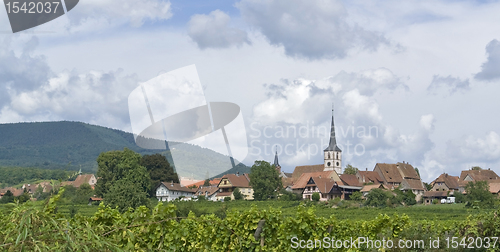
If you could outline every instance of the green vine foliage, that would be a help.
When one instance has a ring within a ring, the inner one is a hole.
[[[303,240],[322,240],[327,237],[337,240],[350,240],[362,236],[371,239],[391,239],[395,242],[400,239],[428,241],[429,237],[441,239],[440,246],[445,248],[444,238],[449,237],[491,237],[500,235],[500,220],[495,212],[472,215],[465,220],[457,221],[440,221],[412,220],[404,214],[391,216],[381,214],[370,220],[356,221],[345,219],[340,220],[332,216],[328,218],[316,216],[314,207],[298,206],[294,217],[284,217],[280,209],[272,208],[260,210],[254,205],[244,212],[228,211],[226,217],[222,219],[213,214],[198,216],[191,212],[187,217],[177,217],[175,205],[159,203],[152,209],[142,206],[135,209],[131,208],[122,213],[117,209],[101,204],[95,214],[90,217],[84,217],[78,214],[68,219],[57,212],[57,203],[64,190],[63,188],[59,194],[49,199],[42,209],[29,202],[23,204],[11,203],[7,212],[0,216],[0,251],[208,251],[332,251],[328,248],[292,248],[292,239]],[[365,246],[354,249],[341,249],[336,251],[373,251]],[[395,250],[390,251],[429,251],[425,249],[403,250]]]

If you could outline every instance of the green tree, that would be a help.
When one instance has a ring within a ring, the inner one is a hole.
[[[282,182],[277,170],[272,167],[271,164],[265,161],[255,161],[254,165],[251,167],[251,171],[249,175],[250,179],[250,186],[252,186],[254,193],[254,200],[265,200],[271,197],[276,196],[278,191],[282,188]]]
[[[224,197],[224,202],[231,201],[231,197],[227,196],[228,197]]]
[[[206,179],[204,182],[203,186],[210,186],[211,184],[210,183],[210,179]]]
[[[417,204],[416,197],[416,195],[410,190],[408,190],[405,194],[404,202],[406,206],[407,204],[408,206]]]
[[[13,194],[9,189],[0,200],[0,203],[10,203],[14,202],[14,200],[15,198]]]
[[[140,164],[142,158],[141,155],[125,147],[124,151],[112,151],[101,153],[97,160],[98,166],[97,177],[100,177],[95,186],[95,193],[99,196],[103,196],[108,193],[111,187],[119,181],[126,178],[130,180],[137,187],[146,192],[150,190],[151,186],[150,177],[146,168]]]
[[[156,187],[162,182],[170,182],[179,183],[179,179],[177,174],[171,166],[165,156],[157,153],[153,155],[144,155],[141,160],[140,164],[145,167],[149,173],[150,177],[150,182],[151,186],[148,192],[150,196],[154,196]]]
[[[126,148],[122,151],[113,151],[101,153],[98,158],[98,166],[97,177],[102,178],[97,181],[95,192],[98,196],[104,196],[104,202],[113,207],[117,206],[121,211],[125,211],[129,207],[135,207],[143,205],[147,205],[147,195],[151,187],[150,175],[145,167],[140,165],[142,156]]]
[[[357,201],[361,201],[362,199],[362,193],[358,191],[355,191],[355,193],[354,191],[350,197],[351,200]]]
[[[320,199],[320,194],[318,192],[314,192],[311,197],[312,200],[316,202],[318,202]]]
[[[118,207],[119,212],[124,212],[130,208],[136,208],[140,206],[148,206],[148,201],[147,192],[139,187],[137,187],[135,183],[127,178],[126,179],[122,179],[117,183],[116,183],[110,188],[109,192],[104,195],[104,203],[114,207]]]
[[[234,199],[237,200],[242,200],[244,197],[244,195],[240,192],[239,188],[236,188],[233,192]]]
[[[356,175],[357,171],[358,173],[358,168],[351,166],[353,165],[348,164],[344,170],[344,174]]]
[[[472,170],[482,170],[482,168],[478,166],[474,166],[473,165]]]
[[[416,174],[417,172],[419,179],[420,177],[419,169],[417,168],[415,168]]]
[[[94,191],[90,185],[85,183],[81,185],[76,191],[75,197],[73,199],[73,203],[78,204],[84,204],[88,203],[90,196],[91,198],[94,194]]]
[[[494,196],[489,190],[489,185],[487,181],[477,181],[475,182],[470,182],[466,185],[465,189],[466,193],[466,199],[468,202],[466,206],[470,207],[474,206],[478,206],[482,208],[494,208]]]
[[[428,183],[424,182],[424,185],[427,191],[430,191],[432,189],[432,185]]]
[[[387,194],[384,190],[379,188],[375,188],[375,189],[370,190],[367,196],[365,197],[367,198],[366,203],[367,206],[371,206],[380,207],[387,206],[387,202],[389,198]]]

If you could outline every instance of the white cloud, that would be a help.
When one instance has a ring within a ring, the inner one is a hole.
[[[500,138],[499,134],[494,131],[491,131],[483,137],[477,137],[470,135],[460,138],[452,140],[447,143],[446,157],[447,161],[451,161],[456,163],[461,162],[467,163],[476,162],[495,162],[500,161]]]
[[[142,25],[147,20],[164,20],[168,19],[172,16],[171,9],[171,5],[169,1],[155,0],[144,0],[140,1],[128,0],[89,0],[85,1],[80,1],[78,5],[68,13],[71,13],[70,17],[73,22],[82,22],[88,19],[97,19],[104,18],[114,23],[128,22],[133,26],[137,27]]]
[[[375,51],[382,44],[389,44],[387,39],[380,33],[368,31],[348,21],[348,14],[341,1],[314,0],[310,1],[290,0],[275,0],[271,1],[257,0],[244,0],[236,5],[241,11],[243,18],[254,27],[262,32],[272,45],[284,47],[286,55],[293,57],[311,59],[326,59],[345,58],[349,50],[356,48],[362,50]]]
[[[500,78],[500,71],[498,70],[500,67],[500,41],[494,39],[488,43],[486,47],[487,61],[483,63],[481,67],[481,71],[475,75],[475,78],[479,80],[492,80]]]
[[[336,75],[327,79],[332,83],[342,83],[343,88],[347,90],[354,88],[358,89],[361,94],[365,95],[372,96],[379,90],[394,90],[400,87],[408,92],[409,88],[400,80],[400,78],[394,74],[389,70],[385,68],[379,68],[375,69],[365,70],[358,73],[349,73],[342,71]]]
[[[226,48],[234,45],[238,46],[244,44],[250,44],[246,31],[230,26],[231,17],[220,10],[216,10],[207,15],[202,15],[198,14],[192,16],[188,24],[188,33],[192,40],[196,42],[199,48],[203,49],[210,48]]]
[[[123,129],[130,124],[127,108],[127,96],[129,92],[139,84],[136,75],[125,75],[122,70],[107,72],[99,72],[95,71],[84,74],[79,74],[68,72],[59,73],[56,77],[50,78],[48,82],[30,91],[10,90],[10,97],[11,103],[3,108],[0,114],[0,121],[7,121],[16,118],[16,121],[33,121],[64,120],[81,121],[104,126]]]
[[[428,86],[427,91],[432,94],[438,94],[436,93],[442,90],[446,90],[447,93],[452,94],[453,94],[459,91],[465,91],[470,90],[470,86],[469,79],[461,80],[460,78],[451,76],[443,77],[438,75],[434,75],[431,84]]]
[[[300,79],[293,81],[284,81],[279,85],[267,85],[268,98],[254,106],[253,121],[258,123],[261,131],[272,125],[267,131],[267,136],[261,138],[261,142],[267,141],[270,145],[277,144],[282,147],[291,144],[295,153],[285,153],[289,156],[299,155],[292,159],[282,161],[286,165],[296,165],[322,163],[322,150],[328,142],[330,122],[331,104],[335,101],[336,134],[338,143],[343,151],[345,164],[350,163],[359,167],[372,167],[375,162],[392,162],[405,161],[420,165],[425,161],[425,154],[435,148],[430,136],[434,130],[435,119],[433,114],[424,115],[414,121],[417,126],[414,132],[403,134],[400,130],[385,122],[377,100],[373,95],[379,92],[390,92],[399,87],[407,88],[402,82],[387,69],[375,69],[350,74],[342,72],[335,76],[323,79],[319,81]],[[296,129],[308,129],[309,135],[305,136],[283,136],[278,133],[288,127]],[[358,86],[367,94],[362,94]],[[298,145],[305,148],[295,149]],[[367,85],[358,85],[363,82]]]
[[[16,53],[12,48],[12,40],[9,38],[4,39],[0,47],[0,107],[11,100],[7,94],[12,90],[23,90],[23,91],[35,89],[38,85],[46,83],[48,79],[52,74],[50,68],[46,62],[46,58],[42,55],[33,55],[33,50],[38,44],[38,39],[35,37],[31,37],[24,45],[20,53]]]

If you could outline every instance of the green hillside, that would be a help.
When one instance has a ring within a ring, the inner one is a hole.
[[[84,123],[63,121],[64,122],[47,122],[0,124],[0,166],[23,167],[33,167],[49,169],[59,169],[76,170],[81,169],[87,172],[95,172],[97,168],[96,159],[101,152],[128,148],[143,155],[156,153],[161,151],[142,149],[135,144],[133,135],[127,132]],[[204,179],[207,173],[200,174],[200,168],[209,164],[217,166],[221,166],[226,163],[229,158],[211,150],[194,145],[170,143],[175,146],[177,151],[183,159],[189,160],[189,165],[183,170],[195,178]],[[227,171],[227,173],[238,172],[249,172],[249,167],[240,164],[236,170]],[[167,151],[163,151],[169,160],[172,164],[170,156]],[[214,172],[210,176],[219,175]]]

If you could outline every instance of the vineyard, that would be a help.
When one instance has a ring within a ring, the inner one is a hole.
[[[197,216],[192,212],[186,217],[176,216],[176,205],[159,203],[152,210],[144,206],[121,213],[117,210],[101,205],[93,216],[88,217],[77,214],[71,219],[57,212],[57,203],[62,192],[49,200],[43,207],[36,207],[30,202],[23,204],[10,204],[8,210],[0,218],[2,228],[0,235],[2,250],[11,251],[327,251],[333,249],[307,247],[306,242],[301,249],[296,241],[305,240],[322,241],[326,238],[334,240],[349,240],[364,237],[374,240],[391,240],[396,243],[399,239],[410,241],[421,240],[425,241],[425,247],[409,250],[391,248],[390,251],[428,251],[428,239],[440,238],[438,251],[466,251],[458,244],[458,249],[447,248],[446,238],[458,237],[459,242],[464,237],[494,237],[500,235],[500,223],[496,212],[480,213],[461,220],[436,221],[414,220],[406,215],[389,215],[380,214],[369,220],[336,219],[334,215],[328,218],[317,216],[313,207],[296,206],[294,216],[284,216],[281,210],[272,208],[261,210],[253,206],[244,211],[229,210],[223,219],[213,214]],[[373,251],[365,245],[357,243],[356,248],[337,250],[340,251]],[[491,243],[489,249],[483,248],[478,251],[495,251]]]

